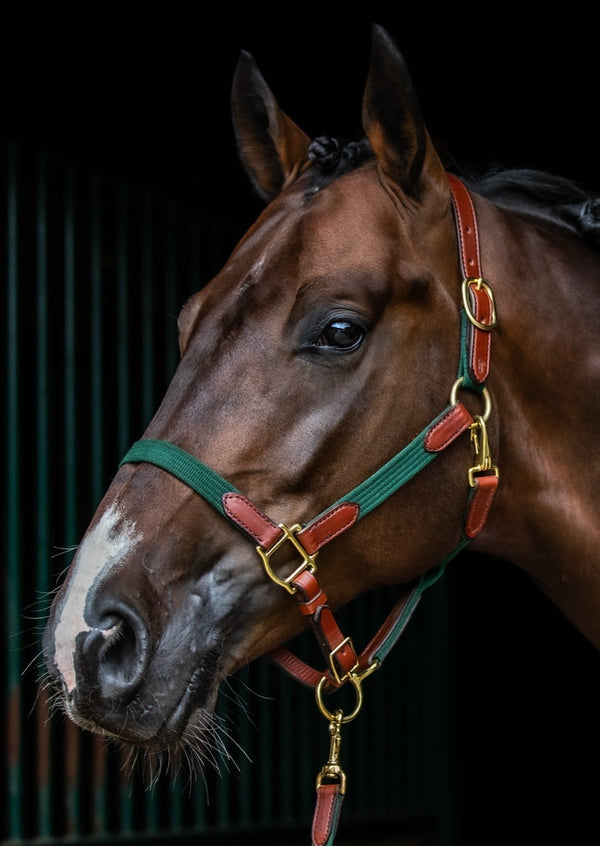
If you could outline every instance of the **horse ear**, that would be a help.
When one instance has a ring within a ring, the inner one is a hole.
[[[242,50],[234,76],[231,102],[235,133],[242,162],[260,196],[269,202],[281,191],[285,184],[296,178],[303,164],[308,163],[308,146],[310,139],[280,108],[251,55]]]
[[[421,114],[420,108],[405,61],[386,31],[381,26],[374,26],[372,32],[372,46],[371,65],[363,99],[363,127],[380,166],[388,178],[398,185],[405,194],[418,198],[424,186],[423,181],[428,176],[436,180],[444,178],[444,169],[431,141]]]

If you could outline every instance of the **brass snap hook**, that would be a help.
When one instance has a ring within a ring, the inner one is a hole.
[[[333,715],[329,725],[330,743],[329,756],[327,761],[317,776],[316,785],[317,789],[320,787],[324,779],[334,780],[339,782],[339,790],[342,795],[346,793],[346,776],[339,763],[339,756],[341,741],[341,726],[343,722],[343,715],[341,710],[337,710]]]

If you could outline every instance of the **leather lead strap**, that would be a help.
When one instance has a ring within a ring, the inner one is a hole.
[[[311,833],[311,846],[332,846],[337,831],[344,794],[341,792],[339,784],[320,784],[316,790],[317,795]]]

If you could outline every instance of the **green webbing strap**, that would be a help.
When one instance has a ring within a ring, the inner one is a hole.
[[[181,448],[167,441],[148,439],[135,442],[119,465],[146,462],[157,466],[172,474],[186,484],[224,516],[226,516],[222,502],[222,496],[226,493],[241,493],[217,473]]]
[[[466,312],[463,307],[460,312],[460,355],[458,377],[463,377],[462,389],[481,392],[484,386],[474,381],[471,376],[469,365],[469,339],[470,323]]]
[[[450,405],[405,447],[401,451],[366,480],[336,502],[331,508],[336,506],[343,502],[352,502],[359,505],[359,517],[365,516],[411,479],[434,459],[439,453],[426,451],[424,444],[427,434],[448,412],[451,406]]]
[[[446,565],[469,543],[469,538],[463,534],[455,549],[447,556],[441,564],[421,576],[416,585],[412,590],[401,613],[392,626],[379,647],[371,657],[371,661],[377,660],[381,665],[402,634],[411,618],[425,590],[437,582],[445,574]]]
[[[186,484],[224,516],[227,516],[223,508],[222,497],[226,492],[241,493],[234,486],[206,465],[176,445],[162,440],[145,439],[135,442],[120,464],[145,462],[153,464],[172,474]],[[450,405],[400,452],[367,479],[331,506],[327,511],[343,502],[353,502],[359,506],[359,519],[370,512],[406,483],[435,458],[438,453],[426,451],[424,444],[427,433],[449,410]]]

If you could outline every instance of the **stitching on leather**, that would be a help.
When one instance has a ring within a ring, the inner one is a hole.
[[[432,452],[438,452],[445,448],[463,431],[464,425],[462,422],[456,424],[447,437],[439,446],[431,446],[431,441],[434,437],[440,427],[443,427],[446,422],[454,413],[454,405],[453,408],[448,411],[440,421],[432,427],[426,436],[425,441],[425,450]]]
[[[347,510],[352,507],[352,515],[341,525],[335,530],[325,536],[319,546],[323,545],[340,534],[355,523],[358,516],[358,506],[352,503],[342,503],[322,517],[317,520],[314,524],[306,529],[306,536],[310,537],[313,531],[318,529],[319,526],[326,522],[335,514],[342,510]]]
[[[316,824],[313,831],[313,836],[316,842],[316,846],[325,846],[331,829],[331,822],[334,816],[335,805],[337,788],[331,794],[326,796],[327,801],[326,814],[323,815],[321,806],[321,813],[318,814],[318,817],[315,821]],[[315,836],[318,832],[316,831],[323,832],[322,821],[324,815],[326,823],[325,830],[318,840]],[[325,839],[322,839],[324,835]]]
[[[259,517],[269,523],[270,526],[277,528],[276,524],[267,517],[245,497],[239,494],[229,493],[223,495],[224,507],[228,515],[233,519],[253,537],[261,543],[261,536],[256,530],[251,528],[246,522],[235,514],[229,506],[229,502],[233,499],[240,501]]]

